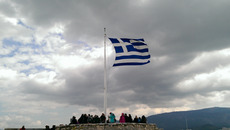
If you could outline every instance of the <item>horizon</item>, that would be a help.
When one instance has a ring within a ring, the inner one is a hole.
[[[213,109],[217,108],[226,109],[230,109],[230,107],[210,107],[208,108],[204,108],[191,110],[181,111],[174,111],[161,113],[147,116],[145,117],[148,118],[154,116],[163,114],[167,114],[181,112],[186,112],[197,111],[202,110]],[[120,123],[119,120],[120,114],[118,117],[115,113],[114,116],[115,114],[116,123]],[[69,125],[70,121],[68,124],[52,124],[56,126],[65,125]],[[38,128],[43,128],[43,127],[26,127],[25,125],[25,128],[36,128],[40,129]],[[20,127],[9,127],[6,129],[15,128],[22,128]],[[132,115],[131,113],[132,119],[134,119],[135,115]],[[100,118],[100,115],[96,114],[91,114],[94,115],[98,115]],[[76,117],[77,121],[80,117]],[[98,124],[96,123],[89,123],[92,124]],[[53,125],[47,125],[51,127]],[[5,129],[7,128],[3,128],[3,130]],[[45,129],[46,126],[44,126]],[[125,113],[128,114],[130,113]],[[142,116],[137,116],[140,117]],[[70,119],[72,118],[71,116]],[[148,121],[147,123],[149,123]]]

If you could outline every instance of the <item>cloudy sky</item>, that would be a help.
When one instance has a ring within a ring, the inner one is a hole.
[[[144,38],[149,48],[151,55],[151,63],[143,66],[121,67],[112,67],[115,55],[111,43],[107,38],[108,103],[108,111],[114,112],[118,118],[122,112],[140,116],[144,114],[148,116],[165,112],[200,109],[210,107],[230,107],[230,32],[230,0],[173,0],[79,0],[0,0],[0,99],[0,129],[8,127],[20,127],[24,125],[28,127],[45,127],[46,124],[51,125],[68,124],[70,118],[74,115],[78,117],[83,113],[100,115],[103,111],[104,81],[103,55],[104,33],[104,26],[108,37],[127,38]]]

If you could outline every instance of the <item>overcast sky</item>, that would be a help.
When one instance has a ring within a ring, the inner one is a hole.
[[[149,48],[151,56],[151,63],[143,66],[112,67],[115,55],[111,42],[107,38],[108,94],[108,112],[113,111],[118,119],[122,112],[129,113],[135,116],[159,114],[165,112],[200,109],[210,107],[230,107],[230,32],[230,0],[224,0],[130,0],[19,0],[0,0],[0,116],[0,129],[8,127],[20,127],[24,125],[28,127],[40,127],[44,128],[46,124],[50,125],[68,124],[70,119],[74,115],[78,118],[83,113],[96,114],[100,116],[103,111],[104,81],[103,55],[104,33],[104,26],[108,37],[119,38],[144,38]]]

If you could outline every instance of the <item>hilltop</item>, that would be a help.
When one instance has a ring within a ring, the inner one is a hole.
[[[182,111],[166,113],[154,115],[147,117],[149,123],[155,123],[159,128],[163,128],[165,130],[181,130],[186,128],[186,119],[187,121],[188,128],[195,130],[217,130],[223,127],[230,127],[230,108],[212,107],[214,108],[209,108],[197,110],[186,111]]]

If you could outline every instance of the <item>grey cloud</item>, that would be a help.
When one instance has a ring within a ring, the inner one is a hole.
[[[16,11],[14,5],[13,7],[13,3],[12,5],[9,1],[7,2],[3,3],[5,2],[0,2],[0,9],[3,14],[10,17],[15,17],[15,13]]]
[[[58,86],[56,87],[51,84],[44,84],[31,80],[26,81],[21,84],[22,88],[20,91],[24,93],[31,94],[31,99],[34,100],[49,100],[60,103],[66,103],[72,105],[80,105],[84,106],[87,105],[102,106],[103,102],[103,68],[100,63],[99,65],[91,66],[84,67],[78,70],[74,69],[69,69],[62,72],[63,75],[60,77],[56,77],[61,80],[65,80],[65,86]]]

